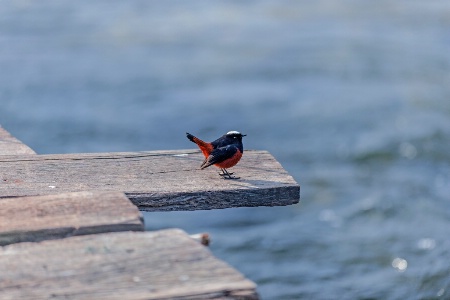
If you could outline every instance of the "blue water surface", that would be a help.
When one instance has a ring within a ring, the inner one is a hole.
[[[301,202],[295,206],[267,208],[247,208],[189,212],[144,213],[147,230],[178,227],[190,233],[209,232],[212,237],[211,252],[236,268],[258,284],[258,291],[263,299],[450,299],[450,2],[445,0],[425,1],[350,0],[332,1],[173,1],[115,0],[91,1],[21,0],[0,2],[0,124],[39,153],[62,153],[185,149],[194,147],[184,136],[186,130],[209,141],[230,130],[238,130],[248,135],[244,140],[245,149],[268,149],[301,185]]]

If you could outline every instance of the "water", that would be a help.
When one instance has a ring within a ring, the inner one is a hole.
[[[100,152],[193,148],[183,134],[186,130],[210,141],[228,130],[238,130],[247,134],[243,145],[248,149],[268,149],[301,184],[301,203],[291,207],[230,209],[226,210],[145,214],[147,230],[180,227],[190,233],[209,232],[213,239],[211,251],[256,282],[262,299],[450,299],[450,150],[450,3],[446,1],[276,1],[219,2],[197,1],[0,1],[0,124],[39,153]]]

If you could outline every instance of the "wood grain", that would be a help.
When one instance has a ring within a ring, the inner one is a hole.
[[[17,155],[32,154],[36,154],[31,148],[21,142],[17,139],[10,135],[5,129],[0,126],[0,155]]]
[[[120,191],[125,193],[133,203],[143,210],[154,211],[211,209],[248,206],[268,206],[289,205],[299,202],[300,186],[267,151],[245,151],[242,160],[236,167],[229,169],[242,179],[236,180],[227,180],[220,177],[217,168],[211,167],[204,170],[199,170],[203,157],[199,150],[176,150],[174,151],[161,151],[117,153],[37,155],[33,156],[0,156],[0,197],[23,196],[30,196],[91,190],[100,191]]]
[[[45,196],[9,198],[0,200],[0,245],[5,245],[13,243],[31,241],[40,241],[48,239],[57,239],[72,236],[117,231],[126,231],[130,230],[143,231],[144,227],[140,212],[127,198],[122,192],[78,192]]]
[[[153,232],[132,232],[110,233],[75,237],[59,240],[36,243],[23,243],[11,245],[0,248],[0,267],[2,271],[0,283],[1,299],[212,299],[258,299],[255,284],[244,277],[225,263],[214,258],[209,250],[196,242],[180,230],[165,230]]]

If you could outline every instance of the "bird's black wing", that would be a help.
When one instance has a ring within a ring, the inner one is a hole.
[[[214,164],[222,162],[227,159],[231,158],[235,154],[238,149],[237,145],[232,144],[224,147],[217,148],[210,153],[210,154],[201,166],[201,170],[208,167]]]

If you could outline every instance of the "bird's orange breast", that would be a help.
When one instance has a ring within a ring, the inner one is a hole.
[[[242,156],[242,151],[241,153],[238,149],[235,154],[231,157],[219,163],[213,164],[217,167],[226,169],[234,166],[238,163]]]

